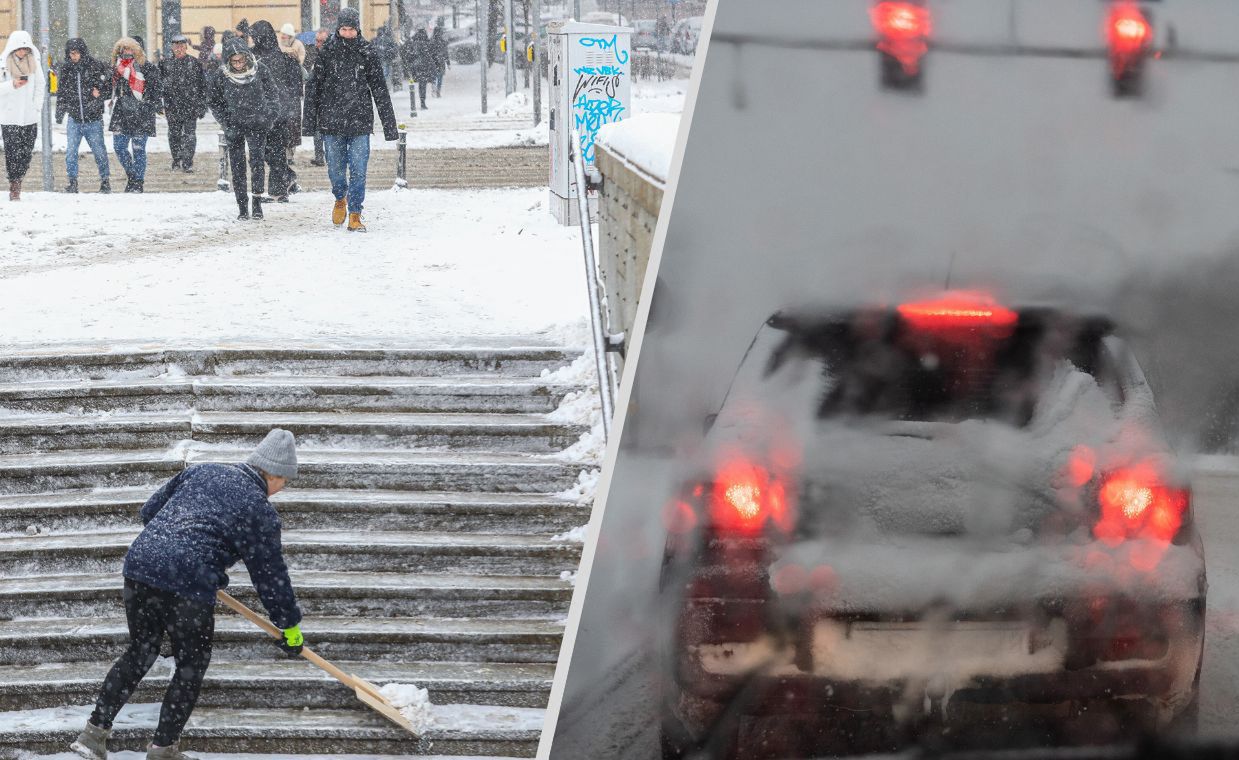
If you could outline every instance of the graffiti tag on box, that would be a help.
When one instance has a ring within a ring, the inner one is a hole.
[[[574,126],[580,137],[580,154],[587,163],[593,163],[595,156],[595,144],[598,131],[602,126],[620,120],[627,109],[619,97],[624,78],[628,76],[629,52],[620,47],[617,34],[609,37],[582,37],[577,41],[583,48],[592,48],[598,51],[610,51],[614,60],[604,65],[582,66],[576,67],[573,72],[576,77],[572,100]]]

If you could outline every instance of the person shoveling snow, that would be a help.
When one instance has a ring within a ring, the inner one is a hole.
[[[299,626],[302,617],[282,554],[279,518],[269,499],[298,474],[293,433],[274,428],[242,465],[200,464],[186,468],[154,493],[140,510],[145,527],[130,547],[124,562],[124,600],[130,635],[128,647],[107,675],[89,722],[70,748],[86,760],[106,760],[111,724],[156,660],[165,632],[169,637],[177,668],[165,695],[156,732],[147,753],[148,760],[193,760],[178,749],[180,735],[195,705],[211,655],[216,592],[228,585],[227,569],[243,559],[256,590],[274,623],[284,632],[278,646],[288,655],[300,655],[304,641]]]

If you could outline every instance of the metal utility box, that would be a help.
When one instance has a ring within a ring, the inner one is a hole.
[[[555,218],[563,225],[580,224],[574,170],[571,161],[574,131],[579,135],[579,150],[584,159],[587,171],[592,172],[596,135],[602,126],[627,118],[631,111],[631,80],[630,49],[632,29],[570,21],[550,24],[548,28],[548,51],[550,155],[550,205]],[[591,218],[595,212],[596,198],[591,198]]]

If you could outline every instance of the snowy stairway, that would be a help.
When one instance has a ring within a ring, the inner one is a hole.
[[[274,500],[284,525],[285,552],[306,618],[303,628],[316,651],[377,684],[410,682],[428,689],[435,704],[425,736],[416,741],[360,706],[347,691],[304,662],[282,660],[250,623],[220,609],[212,667],[184,744],[202,751],[532,756],[572,589],[564,577],[579,561],[579,545],[553,538],[588,521],[589,506],[555,494],[573,489],[588,466],[562,455],[588,428],[550,413],[579,386],[544,376],[576,358],[562,350],[485,348],[381,351],[222,349],[118,354],[87,351],[0,358],[0,758],[10,750],[59,751],[79,727],[108,667],[126,641],[119,572],[125,551],[140,527],[136,512],[154,487],[190,463],[240,461],[270,427],[286,427],[298,435],[301,476]],[[113,749],[141,747],[170,669],[161,659],[118,724]],[[260,607],[242,564],[232,574],[232,590],[243,602]]]

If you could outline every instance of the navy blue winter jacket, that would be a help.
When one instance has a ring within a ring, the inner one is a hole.
[[[216,591],[228,586],[227,568],[243,559],[255,587],[274,624],[282,629],[298,624],[302,618],[282,555],[280,519],[268,500],[265,480],[256,469],[248,465],[199,464],[188,467],[155,492],[140,510],[145,528],[130,546],[124,565],[124,577],[194,600],[214,604]]]

